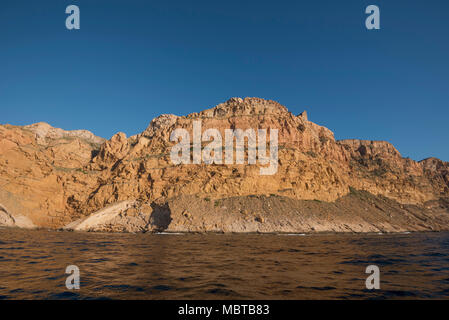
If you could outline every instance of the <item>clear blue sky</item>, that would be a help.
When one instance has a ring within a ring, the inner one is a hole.
[[[334,130],[337,139],[354,138],[391,141],[404,156],[418,160],[433,155],[449,162],[449,0],[408,1],[404,0],[248,1],[242,0],[208,1],[66,0],[1,0],[0,8],[0,123],[23,125],[41,121],[66,129],[87,129],[107,139],[119,130],[130,135],[143,131],[153,118],[163,113],[182,115],[212,107],[232,97],[259,97],[278,101],[295,114],[307,109],[310,120]],[[370,4],[379,5],[381,13],[381,31],[368,31],[365,27],[365,7]],[[81,29],[69,31],[65,27],[65,7],[71,4],[79,5],[81,13]]]

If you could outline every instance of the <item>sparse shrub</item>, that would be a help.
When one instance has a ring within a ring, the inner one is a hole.
[[[316,158],[317,156],[317,154],[316,153],[312,151],[309,151],[305,153],[311,157]]]
[[[383,176],[386,172],[387,171],[383,168],[379,168],[377,169],[376,169],[372,171],[373,175],[379,177]]]
[[[81,168],[77,168],[76,171],[79,172],[83,173],[84,174],[88,174],[88,172]]]

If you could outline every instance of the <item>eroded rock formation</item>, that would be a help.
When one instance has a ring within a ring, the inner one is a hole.
[[[336,141],[331,131],[308,120],[306,111],[296,117],[277,102],[256,98],[233,98],[213,108],[184,116],[162,115],[154,119],[142,133],[128,138],[121,132],[106,141],[82,130],[68,132],[42,123],[23,127],[7,125],[0,126],[0,202],[6,206],[12,216],[22,214],[30,219],[38,226],[57,228],[70,224],[70,229],[97,231],[264,231],[308,232],[313,231],[370,231],[441,230],[449,228],[449,163],[432,158],[418,162],[403,157],[390,143],[381,141],[348,140]],[[170,134],[177,128],[184,128],[192,134],[192,122],[201,119],[202,131],[212,128],[218,129],[224,138],[224,129],[279,129],[279,165],[276,175],[264,176],[259,174],[259,165],[173,164],[170,158],[170,149],[175,143],[170,141]],[[314,212],[303,209],[313,203]]]

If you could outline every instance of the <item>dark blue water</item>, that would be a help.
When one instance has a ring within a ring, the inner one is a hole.
[[[104,234],[43,231],[28,231],[16,229],[0,229],[0,299],[411,299],[436,299],[449,298],[449,233],[427,233],[384,235],[256,235],[189,234],[177,235],[155,234]],[[372,264],[379,266],[381,290],[370,291],[365,288],[365,267]],[[66,277],[65,270],[68,265],[76,265],[80,268],[81,290],[68,290],[65,285]]]

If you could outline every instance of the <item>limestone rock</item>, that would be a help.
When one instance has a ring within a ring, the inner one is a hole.
[[[323,218],[320,210],[327,210],[327,203],[336,203],[342,199],[357,202],[350,190],[359,190],[404,206],[414,206],[428,210],[423,228],[439,228],[446,219],[449,194],[449,163],[433,158],[417,162],[404,157],[388,142],[364,140],[336,140],[332,131],[308,120],[306,111],[296,117],[278,102],[257,98],[233,98],[210,109],[184,116],[162,115],[152,120],[144,132],[128,138],[124,133],[118,133],[107,141],[85,130],[66,131],[41,123],[23,127],[0,124],[0,201],[9,211],[0,211],[0,218],[4,225],[11,224],[11,217],[22,215],[39,227],[59,228],[78,220],[75,230],[138,231],[176,230],[247,231],[291,230],[288,222],[295,220],[293,228],[312,230],[347,230],[345,223],[352,230],[376,230],[374,226],[361,223],[363,227],[341,222],[347,218],[323,227],[316,225],[320,219],[300,220],[301,215],[295,216],[275,211],[274,203],[262,199],[280,197],[294,201],[314,201],[318,206],[316,216]],[[170,141],[170,133],[177,128],[184,128],[192,135],[192,121],[201,120],[202,132],[213,127],[224,136],[225,129],[279,129],[279,170],[273,176],[261,176],[258,169],[263,165],[207,165],[203,164],[175,165],[170,161],[170,150],[175,143]],[[254,215],[242,214],[245,210],[259,213],[256,208],[244,207],[244,201],[227,217],[233,206],[218,199],[255,199],[266,204],[266,214],[261,215],[263,223],[255,221]],[[189,196],[190,202],[178,201],[179,209],[173,211],[169,204],[172,199],[183,199]],[[305,212],[297,202],[288,202],[292,212]],[[217,218],[197,210],[207,210],[217,213]],[[341,207],[342,212],[356,212]],[[398,214],[408,214],[399,207]],[[186,209],[189,215],[188,219],[182,214]],[[407,219],[394,218],[405,224]],[[308,223],[312,224],[309,229],[303,227]],[[382,220],[385,226],[389,220]]]
[[[36,228],[36,227],[32,222],[32,221],[25,216],[24,216],[20,214],[13,215],[9,213],[7,209],[2,205],[0,203],[0,226],[15,227],[23,228],[28,229]]]
[[[303,111],[300,115],[297,116],[301,118],[305,121],[308,121],[308,118],[307,111]]]
[[[120,232],[141,232],[147,230],[149,222],[150,212],[148,211],[149,207],[142,211],[143,208],[135,201],[123,201],[100,210],[85,218],[72,222],[63,228],[67,230],[82,231]]]
[[[40,143],[45,144],[48,139],[52,140],[66,138],[70,137],[75,138],[80,138],[85,140],[94,144],[102,144],[104,141],[104,139],[96,136],[89,131],[85,130],[78,130],[66,131],[59,128],[55,128],[47,123],[43,122],[39,122],[31,125],[24,126],[24,129],[28,130],[34,133],[37,141]]]

